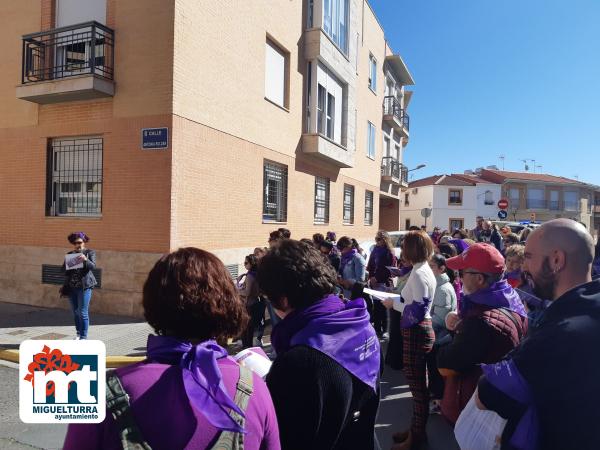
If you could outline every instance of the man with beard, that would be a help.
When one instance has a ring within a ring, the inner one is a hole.
[[[539,298],[551,300],[551,304],[544,312],[537,326],[507,360],[498,364],[483,367],[484,375],[478,384],[478,407],[493,410],[508,421],[502,436],[502,449],[600,449],[598,400],[600,396],[600,360],[595,356],[600,346],[600,280],[592,281],[591,270],[594,253],[593,239],[581,224],[569,219],[556,219],[545,224],[531,234],[526,244],[524,270],[534,287],[534,292]]]
[[[455,332],[452,343],[439,349],[437,362],[440,373],[445,377],[445,385],[441,408],[442,415],[451,423],[455,423],[460,413],[473,395],[482,372],[480,367],[482,363],[489,364],[501,361],[507,353],[517,347],[521,339],[527,332],[527,314],[519,296],[503,277],[505,265],[504,257],[494,246],[484,243],[477,243],[469,247],[460,255],[446,260],[447,267],[453,270],[458,270],[462,279],[464,296],[459,300],[458,313],[449,312],[446,317],[447,328]]]

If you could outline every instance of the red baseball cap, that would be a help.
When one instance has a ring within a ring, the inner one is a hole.
[[[505,270],[505,260],[501,253],[492,245],[485,243],[477,243],[472,245],[459,255],[446,260],[446,266],[453,270],[463,270],[467,268],[473,268],[482,273],[499,274]]]

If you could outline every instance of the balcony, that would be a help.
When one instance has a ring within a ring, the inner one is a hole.
[[[302,149],[303,153],[314,156],[316,158],[340,168],[349,168],[353,167],[353,156],[346,148],[321,134],[317,133],[315,134],[303,134],[302,139]]]
[[[22,41],[22,75],[21,84],[16,90],[17,98],[36,103],[43,104],[108,97],[114,96],[114,31],[96,21],[40,32],[23,36]]]
[[[382,158],[381,171],[382,181],[387,182],[407,188],[408,186],[408,169],[396,159],[393,157],[387,156]]]
[[[540,199],[527,199],[526,204],[526,208],[530,210],[540,210],[559,211],[576,212],[580,212],[581,208],[579,201],[560,201]],[[513,200],[509,204],[514,205]]]
[[[409,137],[409,126],[410,120],[409,116],[401,107],[399,100],[393,96],[385,96],[383,104],[383,121],[386,123],[396,131],[400,133],[405,137]]]

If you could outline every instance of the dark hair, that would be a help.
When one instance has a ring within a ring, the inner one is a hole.
[[[291,307],[296,309],[306,307],[317,302],[327,295],[334,292],[337,281],[337,275],[332,266],[324,261],[323,257],[314,246],[293,240],[285,240],[279,245],[270,250],[262,259],[259,265],[257,278],[260,288],[273,304],[277,308],[281,307],[281,298],[286,297]]]
[[[346,236],[343,236],[338,240],[336,245],[339,250],[345,249],[345,248],[353,246],[353,244],[352,239]]]
[[[245,262],[247,262],[250,264],[250,268],[248,270],[256,271],[257,270],[258,262],[258,257],[253,254],[250,254],[245,257]]]
[[[291,232],[289,229],[285,228],[279,228],[277,231],[281,232],[282,236],[286,239],[290,239],[291,237]]]
[[[421,229],[417,226],[413,226],[415,225],[411,226],[410,226],[408,231],[420,231]]]
[[[446,243],[441,243],[438,245],[438,249],[441,254],[446,258],[448,258],[453,257],[458,255],[458,251],[455,245],[451,243],[445,242]]]
[[[363,251],[358,242],[355,238],[351,238],[352,243],[352,247],[358,251],[359,253]]]
[[[274,241],[279,241],[285,239],[285,237],[281,230],[281,229],[273,231],[269,234],[269,242]]]
[[[435,263],[437,266],[437,267],[441,269],[442,266],[446,267],[446,259],[443,254],[436,253],[431,257],[431,261]]]
[[[456,233],[459,233],[460,236],[459,239],[465,239],[468,237],[468,233],[467,233],[462,229],[457,229],[453,231],[451,235],[453,238]]]
[[[330,241],[335,242],[336,240],[336,233],[333,231],[328,231],[326,234],[326,239]]]
[[[322,240],[318,245],[318,248],[325,247],[331,251],[334,247],[334,244],[331,242],[326,240]]]
[[[410,231],[405,237],[402,246],[402,253],[408,263],[415,264],[428,261],[434,252],[434,247],[431,238],[423,231]]]
[[[83,232],[74,232],[70,234],[69,234],[67,238],[69,243],[74,244],[74,243],[77,239],[81,239],[85,243],[89,242],[89,237]]]
[[[595,247],[595,255],[594,259],[600,258],[600,237],[599,237]]]
[[[314,233],[312,239],[315,244],[315,245],[319,246],[321,242],[325,241],[325,237],[320,233]]]
[[[164,256],[156,263],[150,272],[143,288],[143,300],[144,314],[147,321],[159,335],[172,335],[177,338],[206,340],[212,338],[222,341],[227,338],[239,336],[246,326],[248,321],[245,305],[240,298],[229,273],[221,261],[214,254],[192,247],[188,247]]]
[[[308,245],[316,246],[315,245],[315,244],[313,240],[306,238],[302,238],[304,239],[300,239],[300,241],[306,243]]]

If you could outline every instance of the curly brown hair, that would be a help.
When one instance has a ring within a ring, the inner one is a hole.
[[[245,307],[240,298],[229,273],[221,261],[214,254],[192,247],[188,247],[164,256],[158,261],[150,272],[143,288],[143,300],[144,314],[147,321],[159,335],[170,335],[178,338],[207,340],[213,338],[220,341],[237,336],[246,328],[248,318]]]

